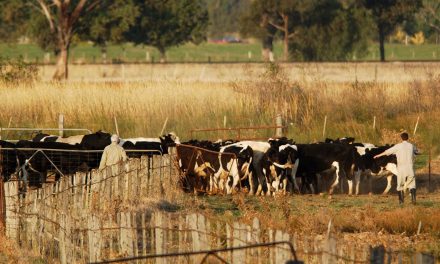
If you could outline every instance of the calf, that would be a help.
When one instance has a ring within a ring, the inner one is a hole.
[[[262,163],[263,167],[263,171],[266,177],[267,184],[269,195],[273,188],[276,193],[281,188],[284,194],[287,192],[288,185],[293,186],[295,189],[300,190],[292,176],[296,174],[296,170],[298,166],[297,151],[297,147],[295,146],[293,141],[286,138],[281,138],[279,139],[269,139],[270,148],[266,152]]]
[[[357,153],[354,147],[342,144],[332,144],[324,143],[320,144],[296,144],[299,163],[296,174],[303,179],[302,184],[308,184],[314,193],[313,183],[317,184],[317,174],[320,174],[324,172],[331,172],[335,174],[335,179],[329,190],[329,195],[333,194],[334,189],[337,185],[342,177],[346,176],[349,182],[349,186],[352,186],[353,171]]]
[[[268,187],[264,171],[263,170],[265,158],[265,154],[270,147],[270,142],[254,141],[239,141],[228,146],[250,147],[253,152],[251,166],[248,177],[250,188],[249,193],[250,195],[257,194],[255,195],[264,194],[268,194]]]
[[[387,186],[382,194],[387,194],[391,188],[392,175],[397,175],[397,159],[395,155],[384,156],[374,159],[374,156],[381,153],[392,146],[385,146],[375,147],[372,144],[364,146],[356,146],[357,151],[360,155],[360,160],[358,168],[355,174],[356,190],[356,194],[359,194],[359,189],[360,177],[363,172],[366,172],[374,176],[387,175]],[[371,177],[370,180],[369,188],[371,193]]]
[[[211,189],[215,183],[220,183],[220,189],[223,189],[223,183],[226,178],[226,193],[231,194],[234,189],[241,180],[249,179],[249,175],[252,161],[253,153],[253,149],[249,146],[245,146],[229,145],[220,148],[219,161],[219,166],[218,170],[214,165],[213,167],[216,171],[216,172],[211,179],[210,184]]]
[[[150,150],[152,151],[146,154],[150,155],[160,153],[161,155],[169,153],[169,147],[175,147],[176,143],[180,143],[179,139],[174,133],[170,133],[157,138],[136,138],[120,139],[119,145],[128,150]],[[132,152],[128,152],[129,157],[138,157],[146,153]]]
[[[225,190],[227,194],[231,194],[240,181],[244,180],[249,175],[251,167],[253,153],[251,147],[235,146],[224,146],[220,148],[218,152],[193,146],[177,144],[177,157],[180,170],[184,175],[183,180],[183,185],[185,189],[189,189],[200,186],[204,189],[209,178],[209,191],[212,192],[216,189]]]

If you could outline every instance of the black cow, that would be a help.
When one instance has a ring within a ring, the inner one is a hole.
[[[111,134],[102,131],[98,131],[92,134],[83,135],[81,139],[80,144],[81,145],[83,149],[92,150],[102,150],[111,143]]]
[[[330,138],[326,138],[324,143],[333,143],[350,144],[354,144],[355,142],[355,138],[353,137],[344,137],[342,138],[338,138],[335,140],[334,140]]]
[[[29,182],[38,184],[46,182],[47,175],[49,170],[54,172],[57,180],[61,174],[71,174],[81,170],[88,170],[86,166],[97,167],[99,163],[100,157],[96,157],[92,160],[87,156],[90,154],[81,152],[82,146],[78,144],[74,145],[56,142],[36,142],[24,140],[19,140],[16,145],[16,150],[18,165],[22,168],[21,173],[27,173]],[[94,153],[96,154],[103,155],[100,153]],[[62,151],[64,150],[72,150],[70,151]],[[22,171],[26,168],[26,172]],[[44,151],[37,151],[42,149]]]
[[[296,174],[292,173],[293,181],[295,181],[295,174],[302,178],[303,187],[308,185],[313,193],[314,191],[313,183],[316,187],[318,181],[317,174],[331,172],[335,174],[335,179],[329,190],[329,194],[332,194],[340,179],[345,176],[351,182],[353,178],[354,164],[358,154],[353,146],[341,144],[334,144],[324,143],[320,144],[296,144],[297,150],[298,165]],[[287,158],[280,158],[278,160],[282,166]],[[281,156],[281,152],[273,152],[277,155]],[[279,148],[287,146],[283,145]]]
[[[368,175],[369,181],[369,189],[371,194],[372,189],[371,180],[372,180],[371,176],[374,175],[387,176],[387,186],[383,193],[384,194],[388,193],[391,187],[391,181],[393,175],[397,175],[397,160],[395,155],[384,156],[374,160],[374,156],[381,153],[387,149],[392,146],[387,146],[377,147],[372,144],[368,143],[359,143],[354,141],[356,140],[352,137],[346,137],[333,140],[327,138],[326,142],[349,145],[355,147],[359,155],[356,155],[355,164],[355,191],[356,195],[359,194],[359,190],[360,178],[362,174]],[[352,195],[352,183],[353,182],[349,181],[349,194]]]
[[[359,194],[359,188],[360,178],[361,174],[366,172],[372,175],[387,175],[387,186],[383,193],[383,194],[387,194],[391,188],[391,184],[392,176],[397,174],[397,159],[395,155],[384,156],[374,159],[374,156],[380,154],[392,146],[387,145],[385,146],[376,147],[372,146],[356,146],[357,150],[360,155],[360,160],[358,168],[355,174],[356,190],[356,194]],[[372,189],[371,184],[371,177],[369,177],[369,189],[371,193]]]
[[[4,177],[3,178],[4,181],[8,181],[13,173],[15,173],[17,169],[17,159],[16,155],[15,144],[6,141],[0,140],[1,154],[1,173],[0,177]]]
[[[56,142],[59,136],[46,134],[44,133],[37,133],[32,139],[33,142]]]
[[[176,143],[180,143],[179,139],[174,133],[170,133],[157,138],[135,138],[121,139],[119,143],[120,146],[127,150],[149,150],[152,152],[129,152],[126,154],[130,157],[139,157],[146,154],[151,155],[155,155],[159,154],[161,155],[169,153],[169,148],[176,146]]]

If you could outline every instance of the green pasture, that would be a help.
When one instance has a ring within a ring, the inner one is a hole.
[[[187,44],[177,47],[170,48],[167,52],[167,62],[257,62],[261,61],[261,44],[257,43],[235,43],[227,44],[203,43],[197,46],[193,44]],[[74,45],[71,50],[70,57],[70,62],[81,63],[98,63],[105,62],[110,63],[133,62],[159,62],[159,53],[155,48],[147,46],[134,46],[130,44],[118,45],[112,45],[107,48],[107,54],[104,58],[100,47],[97,47],[90,43],[80,43]],[[418,45],[386,44],[386,59],[390,61],[397,60],[436,60],[440,58],[440,45],[430,44]],[[54,54],[46,53],[37,46],[33,44],[0,44],[0,56],[13,58],[22,57],[28,61],[42,63],[52,63],[56,60]],[[353,60],[370,60],[374,61],[379,59],[379,52],[378,45],[376,44],[369,47],[368,55],[363,58],[358,58],[354,57]],[[282,58],[282,48],[281,43],[275,43],[275,58]]]

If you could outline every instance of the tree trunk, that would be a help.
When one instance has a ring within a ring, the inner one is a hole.
[[[287,32],[286,30],[285,35],[283,42],[283,59],[286,63],[288,61],[289,57],[289,49],[288,45],[289,47],[288,31]]]
[[[287,62],[289,58],[289,37],[288,20],[288,16],[286,15],[283,16],[284,26],[284,35],[283,52],[283,58],[285,62]]]
[[[160,55],[160,63],[165,63],[166,61],[166,52],[165,48],[161,47],[157,48],[159,49]]]
[[[56,70],[53,76],[54,81],[55,80],[60,80],[65,79],[65,81],[68,77],[68,63],[69,49],[69,45],[61,45],[60,47],[60,51],[58,55],[56,66]]]
[[[385,61],[385,50],[384,48],[385,34],[382,26],[379,26],[379,36],[380,52],[380,61],[383,62]]]
[[[266,61],[272,61],[271,59],[273,59],[273,54],[271,58],[271,55],[273,51],[273,36],[271,35],[267,35],[269,36],[264,37],[262,41],[262,45],[263,47],[262,52],[263,60]]]

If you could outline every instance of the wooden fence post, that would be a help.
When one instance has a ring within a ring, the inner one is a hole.
[[[322,256],[322,263],[326,263],[324,264],[331,263],[336,263],[337,261],[336,257],[335,256],[337,253],[336,249],[337,249],[336,245],[336,241],[335,238],[331,237],[327,237],[322,243],[323,243],[322,247],[323,251]]]
[[[324,119],[324,120],[323,130],[322,135],[324,139],[326,132],[327,118],[327,114]]]
[[[62,137],[64,136],[64,115],[60,113],[59,115],[58,124],[59,132],[59,136]]]
[[[435,261],[435,257],[432,255],[421,253],[417,253],[416,258],[416,263],[423,264],[432,264],[436,263]]]
[[[380,246],[372,248],[370,248],[370,263],[375,264],[384,264],[385,262],[385,249],[383,245],[380,245]]]
[[[283,137],[283,130],[282,126],[283,126],[282,118],[281,114],[278,114],[276,117],[276,123],[277,129],[276,127],[276,132],[275,136],[278,137]]]
[[[0,227],[5,227],[6,208],[5,199],[4,183],[3,180],[1,164],[0,165]],[[1,153],[1,147],[0,150],[0,160],[2,160]],[[1,229],[0,230],[4,231],[6,230]]]

